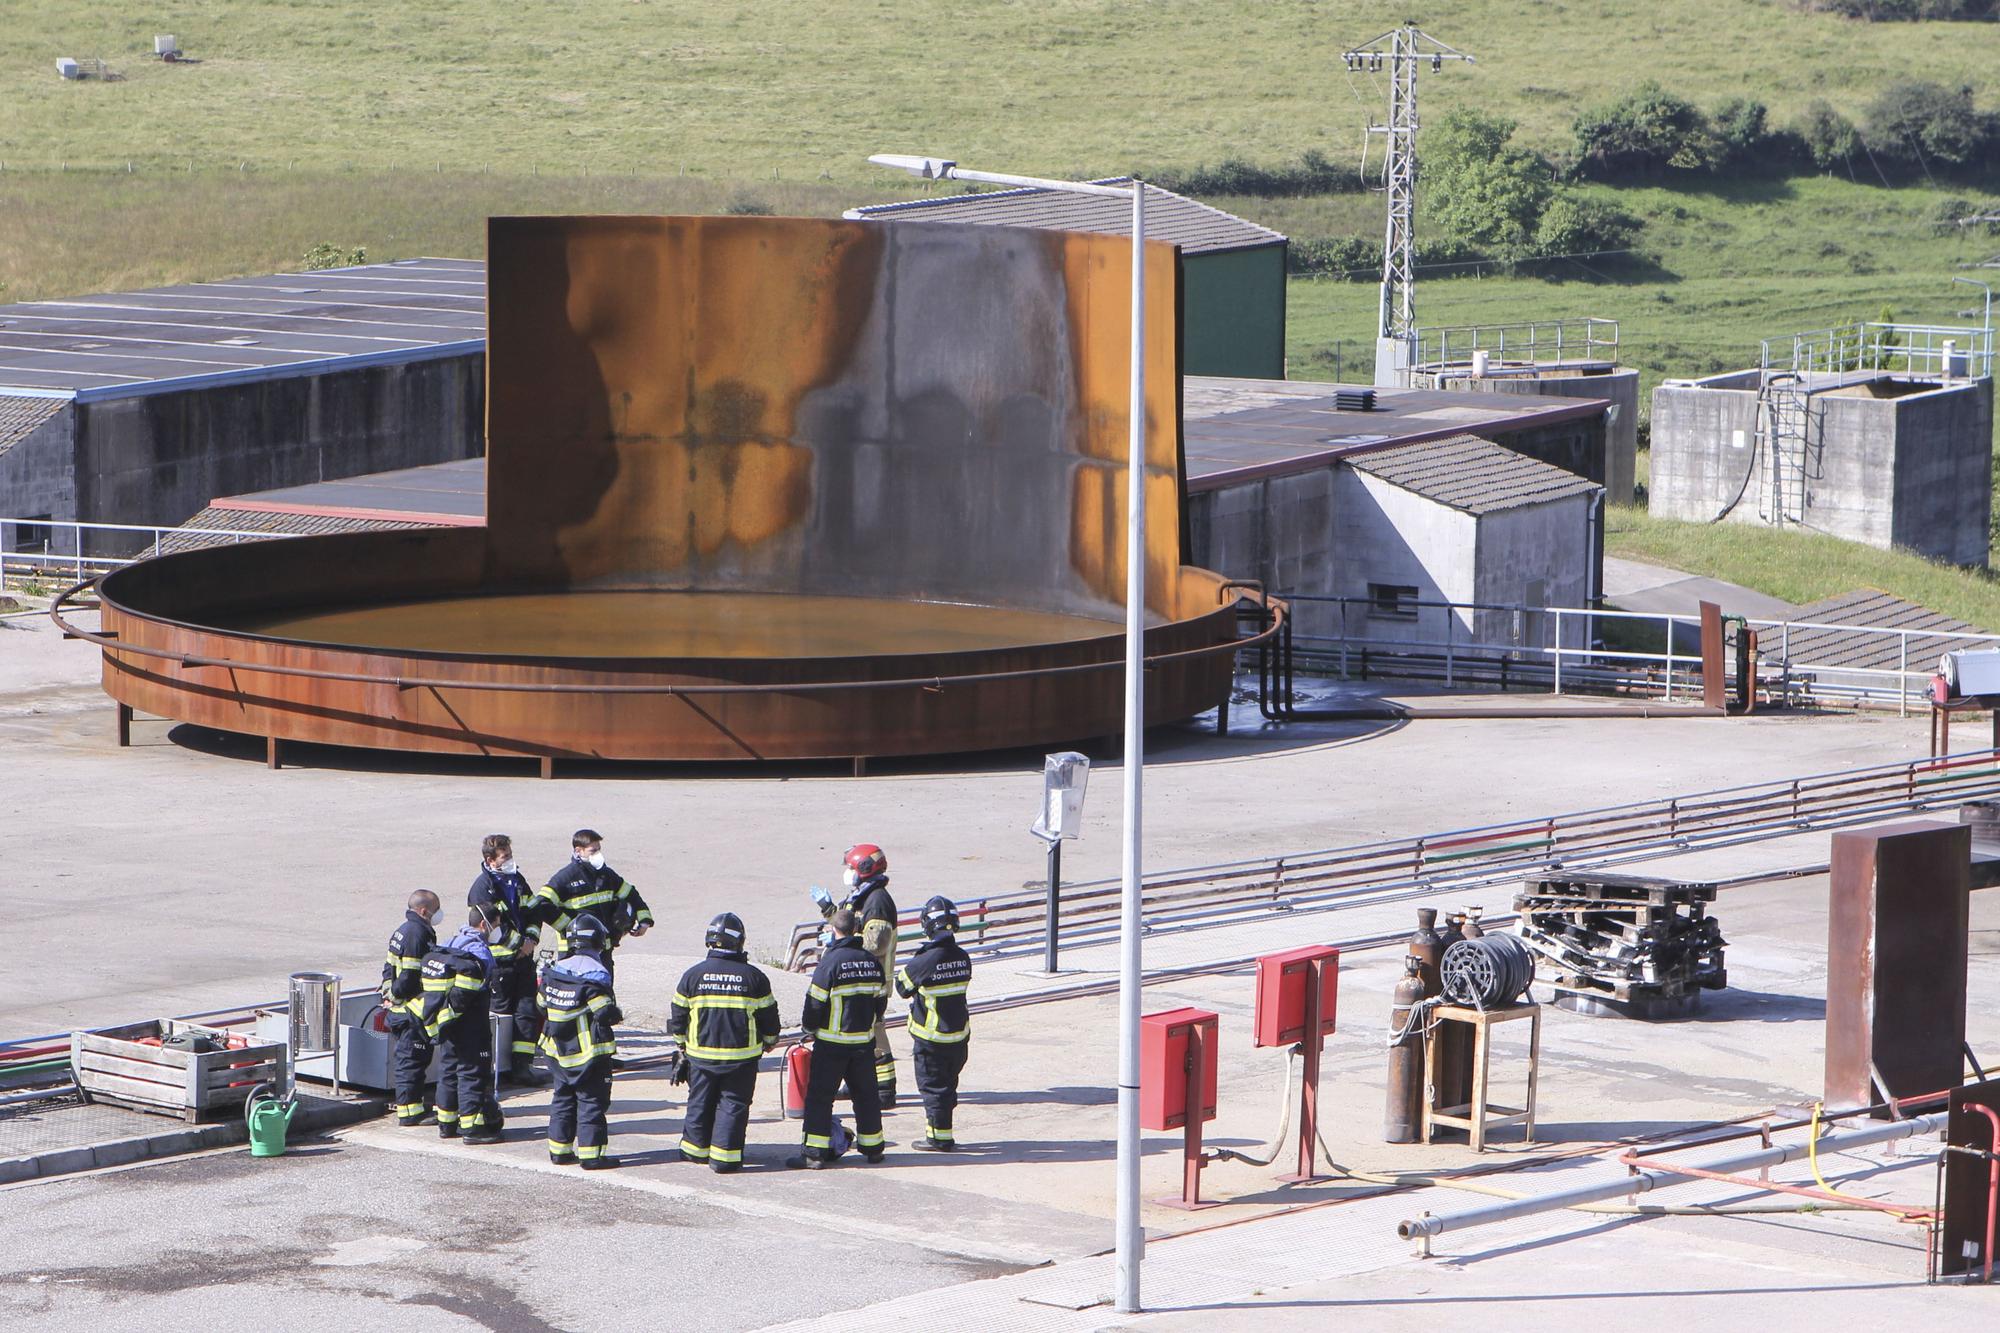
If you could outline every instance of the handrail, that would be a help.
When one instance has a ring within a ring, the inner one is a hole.
[[[1271,858],[1170,870],[1145,878],[1147,930],[1228,924],[1277,912],[1302,913],[1381,903],[1484,885],[1550,869],[1617,864],[1700,847],[1729,846],[1870,821],[1914,808],[2000,795],[2000,750],[1982,750],[1935,760],[1919,760],[1782,779],[1661,799]],[[1041,887],[981,896],[987,923],[980,953],[996,957],[1039,949],[1046,899]],[[1067,943],[1084,944],[1105,934],[1115,915],[1118,880],[1103,879],[1064,885],[1062,929]]]
[[[598,684],[515,682],[383,675],[297,667],[204,656],[135,644],[76,627],[59,613],[72,598],[100,581],[101,575],[79,581],[53,600],[48,615],[67,637],[94,643],[108,654],[129,653],[178,663],[184,668],[215,668],[238,672],[389,686],[399,689],[453,689],[503,693],[690,696],[780,694],[806,694],[832,691],[918,688],[936,692],[948,685],[1125,670],[1124,659],[989,672],[873,680],[742,684]],[[1204,646],[1146,655],[1146,665],[1236,652],[1265,643],[1284,623],[1283,603],[1267,597],[1262,604],[1271,613],[1272,623],[1253,635]]]

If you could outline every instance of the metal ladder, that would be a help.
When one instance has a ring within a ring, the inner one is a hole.
[[[1818,473],[1812,431],[1810,391],[1800,374],[1788,371],[1771,373],[1760,390],[1757,407],[1757,431],[1765,456],[1765,483],[1759,516],[1772,525],[1804,524],[1807,503],[1806,482]]]

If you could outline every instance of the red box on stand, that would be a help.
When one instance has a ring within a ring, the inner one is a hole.
[[[1306,996],[1309,970],[1325,959],[1320,998],[1320,1036],[1335,1031],[1339,949],[1324,945],[1299,947],[1258,958],[1252,1043],[1258,1047],[1291,1045],[1307,1039]]]
[[[1190,1007],[1142,1016],[1140,1040],[1140,1119],[1143,1129],[1166,1130],[1186,1127],[1190,1102],[1189,1038],[1198,1031],[1201,1068],[1193,1081],[1198,1090],[1198,1120],[1205,1121],[1215,1118],[1217,1102],[1217,1014]]]

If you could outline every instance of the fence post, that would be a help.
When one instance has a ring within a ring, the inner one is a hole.
[[[1671,702],[1673,683],[1675,617],[1670,614],[1664,617],[1667,629],[1666,640],[1666,664],[1665,687],[1663,702]]]
[[[1899,718],[1908,716],[1908,631],[1899,631],[1899,671],[1898,688]]]
[[[1340,620],[1340,672],[1342,680],[1349,679],[1348,644],[1348,628],[1347,621],[1348,599],[1342,596],[1337,602]]]
[[[1562,693],[1562,666],[1564,651],[1562,631],[1563,608],[1554,608],[1554,686],[1553,693],[1559,697]]]
[[[1445,682],[1448,688],[1454,687],[1455,656],[1454,648],[1455,636],[1455,612],[1448,603],[1445,609],[1446,631],[1446,673]]]

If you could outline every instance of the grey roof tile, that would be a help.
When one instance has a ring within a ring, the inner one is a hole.
[[[1074,231],[1129,236],[1131,207],[1125,200],[1029,188],[942,196],[855,208],[844,215],[852,219],[913,221],[923,220]],[[1287,239],[1283,234],[1173,192],[1153,187],[1147,198],[1147,238],[1176,243],[1186,255],[1230,251],[1280,244]],[[1091,183],[1125,185],[1130,177],[1110,177]]]
[[[1442,439],[1353,453],[1341,459],[1346,465],[1449,507],[1478,515],[1585,494],[1601,489],[1597,483],[1471,435],[1457,435]]]

